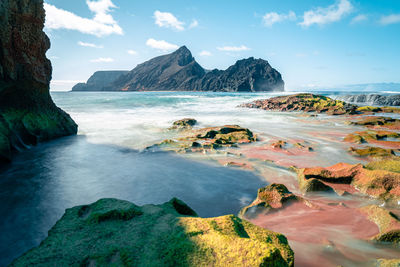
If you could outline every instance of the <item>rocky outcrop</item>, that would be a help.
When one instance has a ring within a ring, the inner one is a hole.
[[[10,266],[38,266],[42,265],[51,266],[294,266],[294,255],[286,238],[282,235],[256,226],[233,215],[229,215],[213,218],[203,218],[197,217],[195,212],[183,202],[175,198],[170,201],[161,205],[152,205],[138,206],[130,202],[114,199],[102,199],[90,205],[78,206],[67,210],[63,216],[49,232],[48,237],[37,247],[29,251],[13,262]]]
[[[335,189],[335,184],[338,185],[342,184],[351,186],[358,191],[369,196],[391,202],[397,203],[400,199],[400,173],[393,171],[395,169],[399,169],[399,165],[400,161],[393,162],[390,158],[388,163],[386,160],[379,161],[372,165],[364,166],[360,164],[353,165],[345,163],[341,163],[325,168],[321,167],[305,168],[297,170],[300,184],[304,181],[315,179],[321,182],[330,184]],[[396,165],[392,169],[391,165]]]
[[[109,84],[113,82],[122,75],[126,74],[130,71],[97,71],[90,77],[86,83],[79,83],[75,85],[72,89],[72,91],[103,91],[105,87],[109,86]]]
[[[240,216],[243,217],[250,218],[255,216],[260,213],[266,213],[275,211],[284,207],[294,202],[300,202],[304,201],[302,198],[295,195],[289,191],[285,185],[281,184],[274,184],[276,183],[258,189],[257,198],[249,205],[243,208],[240,212]]]
[[[371,205],[360,208],[360,211],[366,215],[369,220],[373,222],[378,226],[379,230],[379,234],[373,237],[372,239],[381,242],[387,242],[400,244],[400,221],[398,217],[393,213],[382,207],[375,205]]]
[[[228,125],[213,127],[209,127],[197,129],[192,129],[192,127],[180,128],[175,128],[173,124],[172,129],[180,129],[179,137],[174,140],[168,139],[147,148],[148,149],[160,148],[177,152],[204,152],[225,147],[236,147],[240,144],[244,144],[251,143],[256,141],[256,137],[249,129],[241,127],[237,125]]]
[[[350,95],[338,96],[337,99],[343,100],[343,101],[352,103],[361,104],[375,105],[382,106],[400,106],[400,96],[399,94],[395,95],[390,95],[370,94],[362,94],[358,95]]]
[[[95,90],[120,91],[218,91],[239,92],[276,91],[284,91],[284,83],[280,73],[271,67],[266,60],[250,58],[237,61],[234,65],[225,70],[217,70],[207,71],[200,66],[195,60],[190,51],[184,45],[176,51],[170,54],[157,57],[140,64],[128,73],[120,76],[116,81],[109,79],[109,85]],[[76,85],[73,90],[86,90],[83,85]]]
[[[190,129],[195,125],[197,124],[197,120],[192,118],[185,118],[173,122],[173,125],[168,129],[173,130],[186,130]]]
[[[328,97],[320,95],[316,95],[308,93],[301,93],[303,94],[298,94],[286,96],[280,96],[262,100],[257,100],[253,102],[241,105],[241,107],[256,108],[265,110],[282,111],[296,111],[309,112],[326,113],[332,115],[355,114],[357,106],[343,102],[344,101],[334,100]]]
[[[0,6],[0,162],[11,160],[12,152],[46,140],[62,136],[74,134],[77,132],[77,126],[67,113],[56,107],[49,94],[49,85],[52,69],[51,64],[45,55],[51,43],[43,31],[45,15],[42,0],[2,0]]]

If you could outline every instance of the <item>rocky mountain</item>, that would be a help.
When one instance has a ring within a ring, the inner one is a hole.
[[[392,95],[369,94],[361,94],[359,95],[349,95],[339,96],[336,98],[347,102],[361,104],[375,105],[382,106],[400,106],[400,94]]]
[[[50,46],[50,41],[43,31],[45,16],[42,0],[1,0],[0,5],[0,163],[10,161],[13,152],[35,144],[39,142],[62,136],[74,134],[77,132],[77,126],[67,113],[56,107],[49,94],[49,85],[52,71],[51,62],[47,59],[45,54]]]
[[[186,46],[182,46],[173,53],[157,57],[138,65],[138,66],[128,73],[120,76],[114,81],[110,79],[109,85],[102,89],[109,91],[216,91],[239,92],[274,91],[284,91],[284,83],[280,73],[270,66],[266,60],[250,58],[237,61],[234,65],[225,70],[217,70],[207,71],[197,63],[189,50]],[[79,86],[74,89],[86,90],[83,87]]]
[[[107,86],[110,84],[110,81],[114,81],[122,75],[126,74],[130,71],[97,71],[90,77],[86,83],[79,83],[75,85],[72,89],[72,91],[101,91]]]

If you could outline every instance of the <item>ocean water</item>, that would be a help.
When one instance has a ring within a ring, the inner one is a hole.
[[[202,216],[210,217],[237,212],[255,198],[258,188],[277,181],[282,181],[296,193],[296,178],[285,169],[273,164],[262,164],[257,170],[247,171],[221,165],[210,155],[179,155],[172,153],[146,151],[146,147],[165,139],[174,137],[174,133],[167,130],[173,121],[190,116],[198,120],[200,127],[236,124],[250,129],[257,135],[262,145],[276,139],[301,140],[313,146],[315,154],[302,158],[300,162],[290,155],[277,157],[273,160],[288,164],[293,162],[297,164],[327,166],[340,162],[356,163],[362,161],[343,151],[347,148],[341,141],[344,134],[353,132],[357,127],[347,125],[337,118],[324,115],[316,117],[306,117],[298,113],[267,112],[262,110],[238,108],[240,104],[263,98],[292,93],[216,93],[172,92],[53,92],[52,96],[56,104],[69,113],[79,126],[78,135],[54,140],[18,154],[11,165],[0,171],[0,217],[0,266],[5,266],[25,251],[39,244],[46,236],[49,229],[62,215],[66,208],[93,202],[100,198],[109,197],[125,199],[140,205],[151,203],[162,203],[174,197],[178,197],[187,203]],[[322,92],[327,95],[337,95],[341,92]]]

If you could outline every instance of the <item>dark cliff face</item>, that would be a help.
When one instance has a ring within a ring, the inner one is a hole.
[[[139,65],[126,75],[122,76],[113,83],[109,89],[111,90],[142,91],[163,91],[176,90],[178,91],[187,90],[187,84],[190,84],[192,80],[199,79],[205,75],[205,71],[194,59],[190,51],[184,46],[170,54],[157,57],[150,60]]]
[[[206,71],[196,62],[191,53],[184,45],[176,51],[170,54],[157,57],[150,60],[139,65],[127,74],[121,76],[114,81],[109,79],[109,85],[97,90],[118,91],[217,91],[240,92],[273,91],[284,91],[284,83],[280,73],[271,67],[266,60],[250,58],[237,61],[234,65],[223,71],[219,70]],[[88,91],[84,84],[77,84],[73,90],[79,90]]]
[[[202,79],[195,84],[195,90],[202,91],[224,91],[245,92],[268,91],[284,91],[284,83],[280,73],[271,67],[267,61],[260,59],[255,59],[252,57],[247,59],[239,60],[235,64],[224,71],[215,70],[207,73]]]
[[[49,85],[52,69],[51,64],[45,55],[51,43],[43,31],[45,16],[43,5],[43,0],[1,0],[0,7],[0,162],[11,158],[12,151],[19,150],[42,141],[57,137],[76,133],[77,126],[67,113],[56,107],[49,94]]]
[[[106,87],[111,83],[113,82],[122,75],[126,74],[130,71],[97,71],[90,77],[86,83],[79,83],[72,88],[72,91],[103,91],[105,87]]]

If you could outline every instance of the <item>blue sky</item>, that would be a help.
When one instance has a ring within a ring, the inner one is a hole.
[[[252,56],[265,59],[283,75],[287,90],[302,89],[349,84],[388,82],[400,82],[400,0],[357,0],[251,0],[247,1],[217,0],[209,1],[179,0],[69,0],[45,0],[46,18],[46,32],[50,38],[53,47],[46,53],[53,63],[53,77],[52,90],[69,90],[76,81],[86,81],[92,73],[98,70],[129,70],[152,57],[171,52],[177,47],[185,44],[192,52],[194,57],[204,68],[211,69],[216,68],[225,69],[239,59]]]

